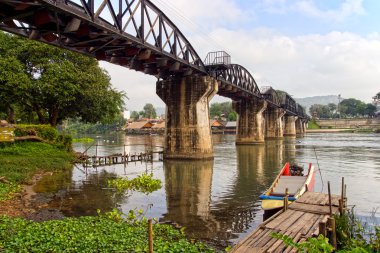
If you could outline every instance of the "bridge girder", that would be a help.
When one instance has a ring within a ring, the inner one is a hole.
[[[207,74],[202,61],[187,39],[168,17],[149,0],[130,0],[116,1],[106,0],[102,1],[88,0],[5,0],[0,2],[0,29],[26,37],[81,53],[103,60],[162,78],[173,75]]]

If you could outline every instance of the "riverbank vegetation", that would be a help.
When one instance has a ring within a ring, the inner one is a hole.
[[[10,144],[0,148],[0,177],[5,178],[0,184],[0,200],[3,200],[11,198],[13,194],[19,190],[19,184],[25,183],[29,179],[37,172],[61,170],[72,168],[74,159],[74,155],[66,150],[62,144],[53,144],[37,142],[18,142],[20,143]]]
[[[0,251],[5,252],[117,252],[148,252],[148,226],[146,218],[142,218],[131,211],[127,217],[115,210],[109,213],[101,214],[98,216],[85,216],[77,218],[66,218],[62,220],[54,220],[42,222],[29,221],[21,218],[16,218],[0,217]],[[154,252],[213,252],[215,251],[202,243],[197,242],[193,243],[187,240],[183,231],[175,229],[171,226],[162,224],[153,224],[153,230]]]

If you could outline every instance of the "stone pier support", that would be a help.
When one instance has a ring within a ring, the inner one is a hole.
[[[304,135],[305,131],[305,129],[304,120],[300,118],[298,118],[295,123],[296,129],[296,134],[299,135]]]
[[[285,115],[285,121],[284,136],[296,136],[296,121],[298,117],[296,116]]]
[[[208,159],[213,158],[213,150],[209,114],[209,102],[213,96],[218,92],[218,82],[211,77],[188,76],[181,78],[173,78],[166,80],[158,81],[156,85],[156,94],[166,103],[166,123],[164,153],[164,158],[169,159]]]
[[[233,102],[234,109],[238,115],[238,120],[236,142],[237,145],[243,144],[253,144],[264,143],[264,139],[265,135],[264,131],[265,129],[265,120],[263,116],[263,113],[267,106],[267,102],[263,100],[248,100],[243,100]]]
[[[307,120],[303,121],[303,128],[305,134],[307,129],[308,124]]]
[[[275,108],[269,107],[265,110],[264,114],[265,122],[265,138],[268,139],[279,139],[283,138],[284,132],[283,121],[283,117],[285,114],[285,110],[280,108]]]

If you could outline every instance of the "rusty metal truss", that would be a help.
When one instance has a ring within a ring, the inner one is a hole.
[[[181,77],[189,75],[210,75],[220,81],[219,94],[235,100],[242,99],[266,99],[273,105],[281,106],[295,116],[298,112],[304,116],[305,112],[297,108],[297,104],[289,95],[279,103],[274,90],[267,94],[261,94],[256,82],[251,74],[243,66],[231,63],[230,55],[222,51],[209,53],[205,60],[206,66],[187,39],[170,19],[157,7],[149,0],[0,0],[0,29],[32,39],[84,54],[138,71],[164,79],[172,77]]]
[[[243,66],[236,64],[230,64],[226,65],[206,65],[206,68],[209,74],[214,77],[221,82],[219,86],[218,94],[224,96],[234,99],[247,97],[262,98],[259,88],[253,77],[248,70],[246,70]]]
[[[173,75],[207,74],[202,61],[192,46],[182,33],[164,13],[148,0],[104,0],[100,1],[92,0],[0,0],[0,29],[30,38],[95,57],[99,60],[103,60],[162,78]]]
[[[276,107],[280,107],[281,105],[281,99],[279,95],[276,90],[275,90],[270,86],[262,86],[260,89],[260,91],[264,99],[268,101],[268,104]]]

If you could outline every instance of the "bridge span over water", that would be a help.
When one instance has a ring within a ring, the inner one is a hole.
[[[212,158],[213,154],[209,115],[209,102],[214,95],[218,94],[232,99],[234,108],[238,115],[238,123],[236,144],[251,144],[262,143],[267,138],[281,138],[285,135],[293,136],[304,133],[308,118],[303,108],[289,95],[283,92],[279,93],[271,87],[264,87],[260,90],[251,73],[239,64],[232,64],[230,56],[224,52],[210,52],[204,61],[199,56],[188,40],[171,20],[156,6],[150,0],[0,0],[0,29],[9,32],[90,56],[102,60],[157,77],[156,89],[157,95],[166,103],[166,135],[164,157],[193,159]]]

